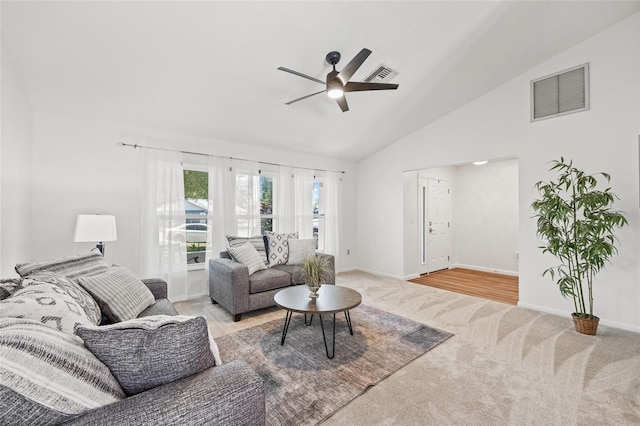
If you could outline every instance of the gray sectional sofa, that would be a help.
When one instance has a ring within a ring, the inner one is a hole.
[[[220,258],[209,260],[209,292],[212,303],[221,305],[232,314],[234,322],[240,321],[243,313],[265,308],[275,305],[274,296],[278,291],[289,286],[304,284],[304,280],[299,266],[289,265],[276,265],[249,275],[247,266],[233,260],[228,251],[220,252]],[[328,267],[331,272],[330,277],[326,280],[326,284],[335,284],[335,261],[334,256],[326,254],[316,254],[320,256],[326,258]]]
[[[264,425],[266,420],[265,405],[265,388],[262,380],[249,364],[242,360],[235,360],[168,384],[162,385],[114,403],[90,411],[63,424],[66,425],[102,425],[107,426],[123,424],[130,425],[210,425],[214,424],[235,425]],[[154,295],[156,302],[140,314],[140,317],[155,315],[177,315],[177,311],[167,297],[167,283],[159,279],[142,279]]]
[[[158,385],[147,386],[139,393],[125,395],[109,372],[105,361],[87,351],[88,342],[80,339],[78,324],[69,332],[68,326],[89,312],[87,306],[93,304],[96,297],[76,288],[82,277],[100,278],[99,272],[109,268],[102,256],[91,253],[35,264],[16,265],[16,271],[23,277],[0,280],[0,373],[0,425],[58,424],[79,425],[265,425],[265,388],[262,380],[248,363],[238,360],[209,367],[205,366],[196,373]],[[127,340],[116,336],[119,343],[115,351],[137,359],[141,355],[152,360],[155,371],[171,372],[195,364],[174,355],[186,353],[164,344],[170,353],[147,354],[147,346],[135,345],[141,341],[131,341],[130,350]],[[140,285],[148,296],[150,305],[139,313],[138,318],[151,318],[158,315],[173,316],[179,314],[167,297],[167,283],[160,279],[144,279],[144,283],[154,298]],[[72,321],[58,318],[58,328],[49,313],[55,304],[59,309],[64,303],[75,307],[70,314]],[[89,329],[104,330],[114,327],[128,328],[130,320],[103,327],[104,321],[91,325]],[[204,319],[202,330],[205,338],[196,340],[207,348],[214,345],[208,338],[208,329]],[[12,311],[33,302],[35,307],[28,312],[27,318]],[[91,392],[106,396],[101,404],[87,398]],[[93,309],[94,318],[99,318],[102,304],[99,309]],[[60,383],[52,387],[45,384],[59,379]],[[42,309],[37,305],[36,300],[46,300]],[[166,363],[168,358],[180,364]],[[31,371],[27,376],[20,376],[25,371]],[[175,317],[188,320],[194,317]],[[59,324],[68,324],[65,330]]]

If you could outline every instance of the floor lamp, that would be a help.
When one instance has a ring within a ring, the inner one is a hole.
[[[105,245],[104,242],[117,240],[116,223],[114,215],[78,215],[74,235],[74,242],[97,242],[97,247],[104,256]]]

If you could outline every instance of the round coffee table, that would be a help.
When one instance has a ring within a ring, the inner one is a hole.
[[[351,335],[353,335],[353,329],[350,317],[349,310],[358,306],[362,300],[360,293],[350,288],[333,285],[323,285],[320,289],[318,298],[309,298],[309,289],[303,285],[286,288],[277,293],[274,297],[275,304],[287,310],[281,340],[281,345],[284,345],[287,333],[293,312],[296,312],[305,314],[305,325],[308,326],[312,324],[314,314],[318,314],[320,320],[326,353],[328,358],[331,359],[335,356],[335,329],[336,313],[340,312],[344,312],[346,321]],[[332,339],[333,343],[331,354],[329,352],[322,317],[323,314],[333,314],[333,335]],[[311,314],[311,318],[307,324],[307,314]]]

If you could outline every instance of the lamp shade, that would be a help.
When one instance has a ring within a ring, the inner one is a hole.
[[[97,242],[116,241],[117,237],[115,216],[111,215],[78,215],[74,235],[74,242]]]

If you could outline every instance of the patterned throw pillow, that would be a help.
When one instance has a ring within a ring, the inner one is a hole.
[[[250,242],[258,252],[264,264],[268,266],[269,262],[267,258],[267,255],[264,241],[262,236],[248,237],[243,237],[231,236],[227,235],[228,244],[228,248],[239,247],[245,244],[246,242]]]
[[[123,267],[114,265],[108,271],[101,274],[89,277],[82,277],[78,278],[78,283],[91,294],[98,303],[103,314],[113,322],[117,322],[124,321],[135,318],[148,307],[155,303],[155,298],[147,286],[127,269]]]
[[[302,265],[305,259],[306,258],[315,256],[316,240],[312,238],[313,239],[289,239],[288,243],[289,245],[289,256],[287,264],[292,265]]]
[[[44,282],[56,285],[61,288],[81,306],[89,319],[96,325],[100,324],[102,315],[99,306],[89,293],[76,282],[64,276],[49,272],[36,272],[24,279],[24,287]]]
[[[36,263],[25,263],[16,265],[15,270],[21,277],[25,277],[35,272],[47,271],[59,274],[73,279],[82,276],[89,276],[98,274],[108,270],[108,265],[102,255],[99,251],[92,251],[86,254],[72,256]]]
[[[221,364],[218,349],[209,332],[207,321],[204,316],[195,317],[158,315],[136,319],[106,326],[80,327],[76,332],[90,351],[107,366],[117,379],[127,395],[131,396],[163,384],[175,381]]]
[[[267,237],[269,246],[269,263],[271,266],[276,265],[282,265],[287,264],[289,255],[288,239],[298,239],[298,233],[278,233],[267,231],[265,233]]]
[[[229,252],[234,259],[238,262],[243,264],[243,265],[247,266],[250,275],[257,271],[267,269],[262,259],[255,248],[250,242],[246,242],[246,243],[239,247],[230,247]]]
[[[89,410],[121,400],[125,396],[120,386],[107,367],[88,350],[77,336],[53,330],[38,322],[28,319],[0,318],[0,408],[0,425],[49,425],[62,423]]]
[[[0,317],[25,318],[37,321],[48,327],[71,334],[79,325],[92,325],[92,321],[87,316],[81,306],[61,288],[54,284],[40,283],[28,286],[15,292],[10,298],[0,301]]]
[[[10,279],[0,279],[0,300],[4,300],[10,296],[22,287],[22,283],[23,279],[21,278],[12,278]]]

